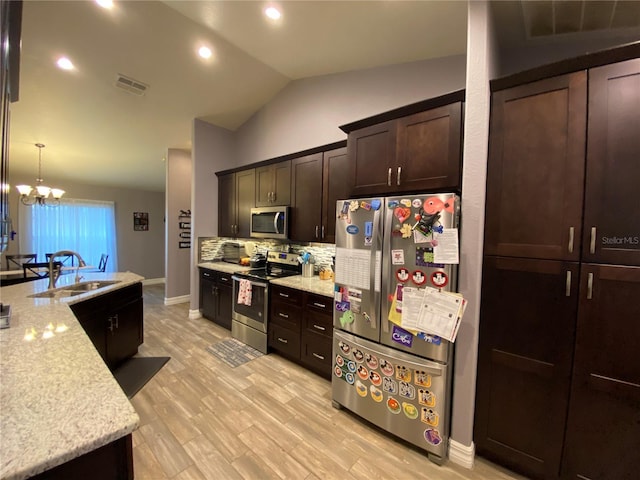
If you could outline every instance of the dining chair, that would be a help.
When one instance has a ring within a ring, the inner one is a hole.
[[[48,278],[50,273],[49,270],[50,262],[32,262],[23,264],[24,278]],[[54,261],[54,270],[60,271],[64,262],[58,261]]]
[[[74,265],[75,259],[74,261],[75,257],[74,255],[59,255],[56,257],[56,261],[58,261],[62,262],[63,266],[67,267],[68,266],[76,266]],[[49,261],[51,256],[54,254],[52,253],[46,253],[45,256],[47,261]]]
[[[22,270],[23,264],[28,263],[37,262],[37,253],[32,254],[9,254],[5,255],[6,261],[7,270],[15,270],[17,269]]]

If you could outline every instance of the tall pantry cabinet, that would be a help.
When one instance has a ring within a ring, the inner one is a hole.
[[[487,177],[487,192],[475,428],[474,435],[478,453],[534,478],[559,478],[588,480],[633,478],[640,469],[640,456],[624,453],[640,443],[640,363],[637,352],[640,341],[640,166],[640,59],[635,59],[589,68],[494,91],[492,97],[490,147]]]

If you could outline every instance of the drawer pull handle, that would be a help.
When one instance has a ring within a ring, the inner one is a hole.
[[[290,317],[288,316],[290,315],[279,312],[278,314],[280,317],[288,319]]]
[[[571,293],[571,286],[572,272],[568,270],[566,273],[566,284],[565,295],[566,297],[570,297]]]
[[[391,186],[391,180],[392,168],[388,168],[388,172],[387,185],[390,186]]]
[[[397,169],[397,179],[396,183],[398,187],[399,186],[401,185],[401,178],[402,168],[400,165]]]
[[[587,299],[591,300],[593,297],[593,273],[588,273],[587,292]]]
[[[282,343],[287,344],[288,342],[288,340],[286,339],[284,339],[280,337],[278,337],[278,341]]]
[[[316,324],[312,325],[317,329],[321,331],[325,331],[327,329],[324,327]]]
[[[285,298],[289,298],[289,295],[284,293],[279,293],[280,296]]]
[[[317,358],[321,360],[325,360],[325,357],[321,355],[314,352],[312,355]]]
[[[596,227],[592,227],[591,229],[590,244],[590,252],[591,254],[595,254],[596,246]]]
[[[324,308],[326,308],[326,305],[318,302],[314,302],[313,305],[317,307]]]

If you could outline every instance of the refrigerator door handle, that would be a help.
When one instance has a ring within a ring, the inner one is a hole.
[[[574,243],[574,227],[570,227],[569,230],[569,236],[568,251],[569,253],[573,253]]]
[[[596,228],[595,226],[591,228],[590,248],[590,253],[593,254],[595,254],[596,242]]]

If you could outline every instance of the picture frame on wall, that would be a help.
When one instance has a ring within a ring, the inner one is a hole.
[[[148,212],[134,212],[133,216],[134,222],[134,231],[148,231],[149,227],[149,216]]]

